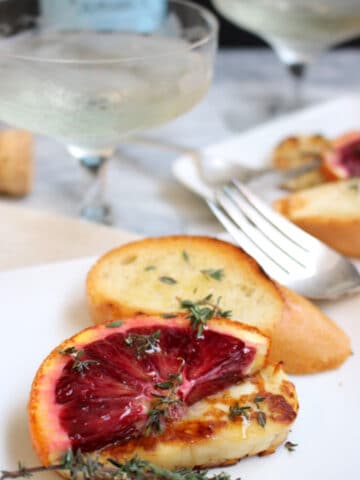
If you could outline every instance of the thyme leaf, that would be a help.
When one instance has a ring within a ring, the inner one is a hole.
[[[67,349],[61,349],[60,348],[59,353],[65,355],[70,355],[77,354],[78,352],[78,350],[73,346],[69,347],[65,348]]]
[[[185,250],[182,251],[182,256],[185,262],[189,263],[190,262],[190,258],[188,252]]]
[[[290,452],[291,452],[295,451],[297,446],[299,445],[290,441],[287,441],[284,445],[286,449]]]
[[[211,278],[218,281],[221,281],[224,277],[225,276],[224,269],[215,269],[209,268],[211,269],[205,269],[201,270],[201,273],[208,278]]]
[[[163,283],[169,285],[173,285],[177,283],[177,282],[174,278],[167,276],[162,276],[158,279]]]
[[[150,265],[144,268],[145,271],[149,271],[156,270],[156,266],[152,265]]]
[[[160,389],[163,390],[167,390],[173,387],[174,386],[173,382],[169,381],[165,382],[160,382],[155,384],[155,387]]]
[[[360,190],[360,185],[355,183],[353,183],[349,185],[348,188],[353,191],[355,192],[359,192]]]
[[[105,325],[107,329],[108,328],[116,328],[123,325],[123,322],[121,320],[117,320],[115,321],[114,321]]]
[[[258,409],[259,411],[260,409],[260,405],[258,404],[266,400],[266,397],[263,397],[257,396],[254,398],[254,402],[256,406]]]
[[[265,428],[266,422],[267,422],[267,418],[265,412],[261,411],[258,411],[257,414],[257,421],[259,425],[263,428]]]
[[[175,318],[177,317],[177,315],[173,313],[164,313],[163,315],[162,313],[162,318],[166,319]]]

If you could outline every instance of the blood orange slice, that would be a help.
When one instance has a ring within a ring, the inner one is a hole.
[[[206,397],[237,383],[246,376],[254,374],[263,367],[268,353],[269,340],[254,328],[226,319],[211,319],[200,337],[185,317],[165,318],[138,316],[123,322],[106,324],[86,329],[57,347],[45,360],[38,371],[33,383],[29,406],[31,434],[35,448],[44,464],[54,463],[68,448],[91,452],[113,445],[119,445],[136,437],[155,435],[164,429],[168,423],[181,417],[189,406]]]
[[[330,180],[337,180],[346,179],[351,177],[360,176],[360,131],[356,131],[345,134],[333,141],[333,149],[324,155],[324,161],[322,165],[322,170],[325,176]]]

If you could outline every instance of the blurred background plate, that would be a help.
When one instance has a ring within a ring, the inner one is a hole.
[[[220,143],[214,144],[191,154],[182,155],[173,163],[173,173],[177,180],[190,190],[200,196],[207,197],[211,195],[211,189],[204,181],[201,174],[201,164],[206,158],[210,159],[215,158],[223,160],[225,166],[229,162],[253,168],[261,168],[269,164],[269,156],[274,147],[287,136],[309,134],[322,134],[329,137],[335,137],[351,130],[359,129],[360,123],[360,95],[352,95],[328,102],[287,115],[246,131]],[[264,182],[255,180],[252,184],[253,188],[259,192],[269,201],[278,195],[278,191],[269,187],[268,191],[264,190]]]

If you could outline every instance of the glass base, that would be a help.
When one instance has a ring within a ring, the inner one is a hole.
[[[81,218],[85,219],[92,222],[99,223],[106,225],[111,225],[112,223],[111,208],[107,205],[97,206],[93,206],[85,205],[80,210],[80,214]]]
[[[86,192],[80,210],[80,215],[82,218],[92,222],[108,225],[112,224],[111,208],[106,201],[106,181],[107,165],[109,160],[114,153],[115,148],[111,148],[104,150],[92,151],[73,146],[68,146],[70,153],[78,159],[86,177]]]

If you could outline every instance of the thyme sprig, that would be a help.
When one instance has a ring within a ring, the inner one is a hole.
[[[70,476],[71,480],[77,480],[81,478],[85,480],[183,480],[230,480],[230,476],[224,472],[213,475],[209,475],[208,471],[204,470],[180,469],[182,470],[171,471],[160,467],[150,462],[143,460],[136,456],[123,462],[108,458],[106,464],[100,462],[98,458],[94,458],[87,454],[82,454],[80,450],[74,453],[69,449],[63,456],[59,463],[47,466],[37,466],[28,468],[19,463],[19,469],[12,471],[1,471],[0,480],[23,478],[31,477],[35,473],[40,473],[52,471],[66,471]]]
[[[171,406],[176,405],[181,405],[182,401],[174,394],[166,395],[156,394],[156,392],[153,396],[156,400],[152,407],[149,411],[145,430],[144,432],[145,436],[149,436],[153,434],[157,435],[161,434],[164,430],[166,420],[170,418],[170,410]]]
[[[89,370],[91,365],[99,365],[100,363],[99,361],[92,359],[82,359],[86,352],[82,349],[78,350],[76,347],[72,346],[63,350],[59,350],[59,353],[70,356],[74,360],[72,365],[72,369],[82,375],[88,370]]]
[[[152,434],[158,435],[162,433],[166,421],[170,416],[170,406],[177,405],[181,406],[182,402],[177,395],[177,388],[182,384],[182,371],[186,362],[182,359],[180,366],[177,372],[173,373],[169,373],[166,381],[156,383],[155,387],[160,390],[167,393],[154,393],[152,394],[155,400],[151,408],[148,413],[148,417],[145,432],[146,437]]]
[[[190,324],[192,328],[197,330],[197,336],[198,338],[202,336],[205,327],[208,321],[214,317],[231,318],[231,311],[229,310],[225,311],[220,308],[219,305],[221,301],[221,297],[218,298],[215,304],[211,302],[214,295],[210,294],[205,297],[197,301],[185,300],[178,298],[177,299],[179,302],[181,309],[187,310],[188,314],[187,314],[186,318],[190,320]]]
[[[157,352],[161,349],[159,343],[161,331],[156,329],[152,334],[148,335],[138,334],[129,334],[124,340],[125,344],[129,346],[135,348],[136,354],[139,359],[144,353],[152,353]]]
[[[239,405],[237,401],[233,406],[230,406],[229,411],[229,419],[232,420],[239,416],[248,420],[249,418],[248,410],[251,410],[251,407],[246,405],[247,406],[239,406]]]

